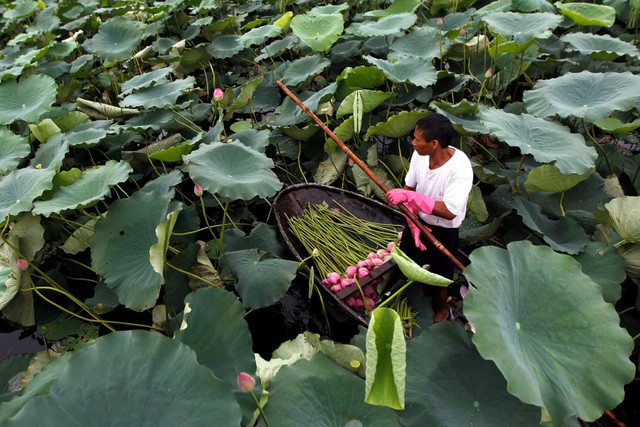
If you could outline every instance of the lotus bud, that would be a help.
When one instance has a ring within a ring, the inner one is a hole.
[[[237,376],[237,385],[240,390],[244,393],[248,393],[252,391],[256,383],[254,378],[250,375],[244,372],[240,372]]]
[[[466,33],[466,31],[464,27],[461,27],[459,30],[459,34],[460,36],[464,36]]]
[[[368,259],[364,262],[366,263],[366,268],[370,270],[374,268],[374,264],[372,260]]]
[[[373,252],[371,252],[367,255],[367,259],[371,260],[372,259],[378,258],[378,254]]]
[[[365,296],[369,298],[375,298],[377,297],[377,293],[373,287],[372,286],[368,286],[363,289],[363,291]]]
[[[357,263],[357,267],[360,269],[361,268],[367,268],[367,264],[366,261],[362,260]]]
[[[461,286],[459,291],[462,299],[463,297],[463,300],[468,292],[468,289],[465,285]]]
[[[349,278],[347,279],[342,279],[341,282],[341,286],[343,289],[349,286],[350,286],[355,283],[354,279]]]
[[[356,308],[360,308],[364,307],[364,302],[363,300],[358,298],[359,299],[355,299],[355,301],[354,305]]]
[[[384,264],[384,261],[382,259],[378,258],[371,260],[373,264],[374,268],[383,264]]]
[[[337,284],[340,282],[341,278],[340,274],[336,272],[332,272],[328,274],[327,278],[329,282],[333,285]]]
[[[340,284],[336,284],[330,287],[330,289],[331,291],[335,293],[336,293],[343,289],[342,288]]]
[[[346,276],[349,278],[353,278],[357,273],[357,267],[355,266],[349,266],[346,270]]]
[[[389,252],[385,249],[379,249],[377,252],[377,254],[380,259],[384,259],[385,257],[389,255]]]
[[[357,274],[357,276],[359,279],[368,275],[369,275],[369,270],[365,268],[359,268]]]
[[[355,306],[355,298],[353,297],[349,297],[345,299],[345,302],[348,306],[353,307]]]
[[[332,285],[329,281],[328,279],[323,279],[322,282],[322,284],[326,286],[327,287],[333,286]]]
[[[442,26],[443,24],[443,18],[438,18],[437,20],[437,24],[438,26]]]
[[[393,242],[389,242],[386,249],[388,253],[391,253],[393,249],[396,245],[396,242],[392,241]]]
[[[203,189],[200,185],[196,183],[194,186],[194,192],[195,196],[200,197],[203,195]]]
[[[490,78],[492,75],[492,69],[490,66],[485,73],[484,76],[486,78]]]
[[[224,94],[221,88],[215,88],[213,93],[213,97],[214,101],[219,102],[224,98]]]
[[[24,259],[20,258],[17,261],[17,266],[19,269],[23,271],[28,269],[29,265],[28,261]]]

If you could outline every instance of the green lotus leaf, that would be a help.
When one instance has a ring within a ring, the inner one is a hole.
[[[612,247],[602,242],[590,242],[582,253],[574,257],[582,266],[582,271],[586,274],[596,283],[601,286],[603,292],[603,296],[606,301],[614,305],[621,298],[621,288],[620,284],[625,280],[625,259]]]
[[[230,58],[242,51],[246,47],[238,41],[238,35],[221,35],[215,37],[212,41],[212,43],[208,45],[206,49],[209,54],[218,59],[223,59]]]
[[[243,45],[244,47],[248,47],[264,43],[267,40],[276,36],[282,31],[281,27],[274,25],[264,25],[264,26],[256,28],[251,29],[246,33],[236,38],[236,41]]]
[[[294,34],[314,51],[323,52],[330,48],[338,39],[344,30],[344,18],[339,12],[334,14],[319,14],[313,10],[304,14],[294,16],[290,23],[290,26]]]
[[[223,245],[225,251],[230,252],[248,249],[259,249],[279,257],[286,257],[286,251],[283,246],[279,243],[278,234],[274,227],[264,223],[259,222],[251,231],[247,237],[242,230],[235,228],[225,231]]]
[[[256,62],[262,61],[266,59],[278,57],[284,53],[294,48],[300,41],[298,37],[290,34],[285,37],[281,39],[276,40],[272,42],[268,45],[261,49],[261,54],[255,57]]]
[[[191,426],[230,425],[239,425],[241,417],[240,408],[231,393],[230,387],[214,375],[211,370],[199,364],[193,350],[178,341],[156,333],[137,331],[122,331],[100,337],[93,343],[77,351],[65,364],[65,368],[54,380],[49,393],[29,399],[20,411],[7,422],[6,426],[35,425],[46,423],[52,426],[69,426],[69,413],[78,425],[178,425],[184,423]]]
[[[134,21],[129,20],[123,17],[114,17],[109,19],[99,27],[98,32],[87,44],[87,49],[106,62],[128,60],[131,56],[138,48],[142,38],[145,26],[142,22]]]
[[[420,87],[427,87],[435,83],[438,78],[438,73],[434,66],[429,62],[425,63],[423,58],[416,57],[412,58],[402,58],[396,62],[392,62],[372,57],[367,55],[363,58],[368,62],[382,70],[389,80],[395,83],[411,83]]]
[[[37,169],[29,167],[14,170],[0,179],[0,222],[5,220],[8,215],[16,215],[22,212],[31,210],[34,200],[45,192],[53,187],[53,178],[55,174],[55,170],[51,169]]]
[[[136,91],[160,84],[164,84],[168,82],[167,77],[173,70],[172,67],[164,67],[153,71],[147,72],[141,75],[137,75],[120,85],[120,97],[131,94],[132,92]]]
[[[259,76],[245,83],[240,89],[238,95],[237,90],[234,94],[234,98],[231,104],[227,109],[227,111],[224,116],[224,120],[229,120],[235,112],[251,104],[252,97],[259,87],[264,81],[264,75],[259,75]]]
[[[297,104],[287,97],[283,102],[276,110],[277,114],[275,120],[273,120],[273,125],[278,127],[285,126],[290,126],[301,122],[308,118],[306,114],[299,108]],[[331,84],[316,92],[307,92],[298,96],[301,101],[312,111],[315,111],[320,103],[323,102],[332,97],[335,92],[337,87],[337,83],[331,83]]]
[[[562,21],[562,17],[556,14],[550,13],[528,13],[506,12],[496,12],[482,17],[482,20],[488,24],[493,34],[499,35],[506,40],[512,40],[517,44],[524,44],[539,39],[546,39],[552,36],[552,32]]]
[[[36,122],[40,116],[51,108],[56,99],[57,87],[55,82],[52,78],[45,75],[36,74],[22,80],[19,83],[14,80],[4,81],[0,83],[0,124],[9,124],[17,120],[23,120],[29,122]]]
[[[633,45],[624,41],[606,34],[601,35],[586,33],[570,33],[561,37],[561,40],[569,44],[574,49],[597,60],[612,60],[618,57],[626,55],[636,58],[640,56],[640,50]]]
[[[59,213],[66,210],[88,205],[96,201],[101,200],[110,195],[110,187],[127,180],[130,174],[133,170],[127,162],[121,161],[109,160],[102,166],[90,169],[82,173],[81,177],[70,185],[61,187],[55,192],[49,200],[35,202],[33,212],[38,215],[43,215],[46,217],[53,213]]]
[[[175,162],[181,162],[184,155],[188,154],[192,151],[193,147],[190,143],[183,143],[181,144],[175,145],[168,148],[162,149],[148,156],[152,159],[157,160],[168,163]]]
[[[571,116],[582,118],[590,122],[605,118],[615,111],[627,111],[637,106],[640,101],[640,93],[637,89],[640,84],[640,77],[629,72],[619,73],[594,73],[587,71],[577,73],[568,73],[558,78],[538,80],[532,89],[525,92],[523,97],[527,111],[536,116],[545,117],[556,115],[565,118]],[[589,87],[588,91],[583,89]]]
[[[31,159],[30,166],[36,169],[51,169],[56,171],[60,169],[65,157],[69,150],[69,146],[63,134],[57,134],[48,139],[46,143],[40,145],[33,158]]]
[[[635,243],[640,241],[640,197],[625,196],[616,198],[604,205],[609,215],[610,223],[616,233],[628,242]]]
[[[402,323],[398,314],[395,310],[383,307],[373,310],[366,336],[366,369],[365,402],[372,405],[379,405],[401,410],[405,405],[405,390],[406,346]]]
[[[99,144],[101,140],[105,138],[110,131],[110,127],[113,122],[112,120],[98,120],[80,124],[67,133],[64,138],[69,146],[76,146],[84,148]]]
[[[578,25],[585,26],[595,26],[610,27],[614,24],[616,16],[616,12],[613,7],[606,5],[573,2],[569,3],[555,2],[554,4],[560,11],[563,15],[568,17]]]
[[[585,144],[584,139],[580,134],[573,133],[566,127],[556,122],[546,120],[527,114],[515,115],[498,109],[488,108],[481,110],[479,115],[481,123],[488,129],[490,133],[511,146],[519,147],[522,153],[531,154],[538,162],[550,162],[555,161],[555,165],[562,174],[585,174],[591,170],[597,157],[596,149]]]
[[[341,103],[336,114],[337,118],[354,113],[354,100],[357,94],[359,95],[362,102],[362,113],[367,113],[371,111],[388,99],[394,96],[394,92],[388,92],[369,90],[364,89],[362,90],[358,90],[348,95]]]
[[[628,123],[624,123],[620,120],[616,118],[611,117],[607,118],[594,121],[593,124],[597,127],[609,133],[619,134],[631,132],[640,127],[640,118]]]
[[[38,3],[31,1],[24,0],[22,1],[15,2],[12,8],[4,12],[3,15],[4,18],[10,21],[28,17],[32,15],[38,8]]]
[[[103,276],[105,282],[118,296],[119,302],[134,310],[141,311],[154,306],[161,286],[164,282],[163,273],[164,268],[158,269],[157,260],[151,252],[156,245],[160,244],[166,246],[167,242],[159,239],[159,234],[176,211],[174,206],[170,205],[170,199],[154,191],[138,191],[129,198],[115,201],[110,207],[108,217],[101,219],[96,223],[91,241],[92,266],[97,273]],[[138,214],[145,211],[145,215]]]
[[[419,0],[395,0],[385,9],[378,9],[369,11],[364,14],[365,16],[382,17],[391,15],[395,14],[408,13],[412,13],[423,3]]]
[[[344,151],[336,149],[330,152],[328,158],[320,162],[314,174],[314,182],[321,184],[330,185],[343,174],[346,168],[348,157]]]
[[[281,79],[283,83],[294,86],[306,80],[310,77],[323,72],[331,64],[330,60],[319,55],[312,55],[310,56],[305,56],[293,61],[287,65]]]
[[[264,152],[269,143],[270,131],[266,130],[258,131],[254,129],[248,128],[237,132],[230,137],[234,140],[237,140],[241,142],[245,145],[252,148],[257,151]]]
[[[513,3],[514,10],[521,12],[548,12],[555,13],[556,10],[552,4],[547,0],[514,0]]]
[[[178,79],[171,82],[144,89],[126,96],[123,100],[119,102],[119,105],[125,107],[142,107],[146,109],[153,108],[160,108],[173,106],[179,97],[188,89],[192,88],[195,83],[195,79],[192,75],[182,79]]]
[[[452,280],[431,272],[421,267],[406,255],[400,248],[396,246],[392,250],[391,255],[404,275],[409,279],[417,282],[434,286],[446,287],[453,282]]]
[[[312,419],[315,426],[342,426],[397,427],[401,426],[393,409],[366,404],[363,399],[365,384],[364,380],[334,363],[321,353],[316,353],[311,360],[301,360],[290,366],[283,366],[271,382],[269,390],[269,400],[264,410],[271,425],[282,427],[297,427],[308,424]]]
[[[29,129],[34,136],[41,142],[45,142],[52,136],[56,134],[61,132],[60,128],[52,120],[47,118],[43,120],[37,124],[28,124]]]
[[[449,39],[443,38],[439,31],[431,27],[419,27],[414,29],[406,35],[395,40],[390,47],[389,60],[400,59],[410,57],[419,57],[429,61],[434,58],[439,58],[447,52],[449,44]]]
[[[507,392],[507,383],[495,364],[482,358],[471,342],[470,335],[454,322],[442,322],[427,329],[407,342],[407,357],[406,408],[400,415],[404,425],[411,426],[427,425],[468,426],[507,426],[534,427],[540,424],[540,409],[534,406],[525,404]]]
[[[371,21],[362,23],[358,22],[352,23],[345,31],[346,33],[365,38],[377,36],[383,36],[390,35],[409,28],[416,22],[417,16],[413,13],[400,13],[386,16],[376,21]]]
[[[83,251],[90,247],[90,238],[94,232],[94,226],[97,220],[91,219],[77,228],[67,239],[63,245],[59,246],[60,249],[69,254],[74,255]]]
[[[291,281],[295,278],[298,262],[268,257],[255,248],[226,253],[226,256],[236,276],[235,288],[244,305],[249,308],[262,308],[273,304],[282,298],[291,285]]]
[[[0,310],[4,308],[15,297],[19,290],[19,283],[15,278],[11,267],[6,266],[0,267]],[[17,266],[13,268],[17,271]],[[4,243],[2,247],[5,247]],[[15,260],[17,262],[17,256]],[[1,260],[1,262],[5,260]]]
[[[495,218],[485,225],[476,220],[469,218],[465,218],[459,230],[460,234],[459,235],[461,245],[466,246],[480,241],[489,239],[496,234],[502,222],[502,218]]]
[[[567,175],[560,173],[557,167],[550,165],[542,165],[531,170],[528,175],[525,183],[525,187],[528,193],[540,191],[557,192],[559,193],[564,192],[572,188],[580,182],[584,181],[591,173],[591,171],[581,175],[577,174],[571,174]]]
[[[640,244],[634,243],[636,244],[626,244],[618,247],[618,253],[624,258],[625,262],[625,271],[630,277],[638,279],[640,278]]]
[[[487,134],[491,132],[487,127],[483,125],[476,113],[475,104],[472,104],[468,101],[463,99],[460,103],[453,105],[446,102],[434,101],[432,104],[436,112],[441,114],[449,118],[457,132],[464,135],[471,134]]]
[[[7,400],[18,393],[10,388],[10,381],[17,375],[27,370],[28,367],[33,356],[27,353],[28,354],[16,354],[8,357],[0,362],[0,401],[4,401]]]
[[[520,197],[514,199],[513,205],[522,219],[525,225],[535,231],[542,233],[544,241],[548,243],[554,249],[571,254],[577,254],[588,244],[589,240],[584,230],[572,219],[568,217],[562,217],[557,220],[550,219],[542,213],[542,208],[538,205]]]
[[[273,196],[282,186],[276,175],[270,170],[274,164],[266,155],[246,146],[238,141],[228,143],[221,143],[203,144],[195,151],[184,157],[192,180],[199,183],[205,190],[235,200],[239,199],[248,200],[254,197],[266,197]]]
[[[338,95],[339,98],[343,98],[355,90],[360,89],[374,89],[385,83],[386,79],[383,71],[373,66],[359,66],[354,68],[350,67],[345,68],[335,80],[339,84]]]
[[[603,301],[601,288],[582,272],[580,264],[571,257],[556,253],[548,246],[535,246],[528,241],[510,242],[506,250],[495,247],[482,247],[472,252],[464,274],[472,285],[464,301],[465,314],[476,330],[473,340],[483,358],[494,361],[508,382],[508,391],[524,402],[542,407],[551,417],[554,425],[560,425],[568,416],[575,415],[586,422],[600,418],[604,410],[615,407],[624,397],[624,385],[634,378],[635,367],[628,359],[633,347],[633,341],[626,331],[619,326],[619,317],[613,306]]]
[[[399,138],[412,132],[418,120],[428,115],[429,113],[425,111],[413,110],[415,111],[402,111],[395,115],[390,116],[386,122],[381,122],[368,128],[364,138],[366,139],[374,135],[380,135],[392,138]]]
[[[0,175],[18,166],[20,160],[30,154],[31,148],[26,138],[17,135],[5,128],[0,128]]]

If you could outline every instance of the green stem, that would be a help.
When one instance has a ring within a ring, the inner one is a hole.
[[[266,427],[270,427],[270,425],[266,416],[266,415],[263,410],[252,389],[250,392],[250,393],[262,417],[265,423]]]
[[[207,280],[202,277],[195,274],[182,269],[169,263],[170,262],[166,262],[166,265],[171,268],[179,272],[191,277],[204,282],[212,286],[213,287],[219,287],[219,285],[215,284],[214,283]]]
[[[520,169],[521,170],[523,163],[525,159],[525,157],[523,154],[514,175],[514,187],[516,194],[520,195],[519,194],[518,177]]]
[[[559,205],[561,212],[562,216],[564,217],[566,216],[565,212],[563,208],[563,199],[565,194],[564,190],[561,194],[560,198]]]
[[[582,118],[582,123],[585,130],[585,132],[591,141],[596,147],[600,152],[604,158],[608,168],[609,174],[613,174],[613,169],[611,165],[608,157],[602,147],[600,143],[596,140],[595,135],[593,135],[589,132],[589,128],[586,124],[585,120],[583,119]]]
[[[384,301],[376,306],[379,308],[385,306],[397,296],[401,294],[406,288],[414,282],[413,280],[409,279],[405,285],[404,285],[400,288],[392,295]]]

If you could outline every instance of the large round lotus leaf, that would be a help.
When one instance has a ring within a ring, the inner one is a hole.
[[[616,15],[615,9],[612,6],[577,2],[566,3],[558,2],[553,3],[560,11],[564,15],[573,20],[576,24],[584,26],[596,26],[609,27],[613,25],[615,21]]]
[[[31,148],[26,138],[17,135],[5,128],[0,128],[0,174],[3,174],[19,165],[20,159],[25,157],[31,152]]]
[[[507,250],[494,247],[482,247],[472,252],[465,275],[471,284],[464,303],[465,314],[476,330],[473,341],[484,358],[495,362],[507,381],[509,392],[524,402],[543,407],[557,425],[573,414],[586,421],[591,421],[600,417],[604,410],[613,408],[624,399],[624,385],[633,379],[636,367],[628,360],[635,344],[627,332],[619,326],[619,317],[613,306],[602,299],[602,289],[581,271],[581,265],[571,257],[557,253],[547,246],[535,246],[526,240],[508,244]]]
[[[110,194],[110,187],[127,180],[128,176],[133,170],[127,162],[121,161],[110,160],[103,165],[83,172],[81,177],[70,185],[61,187],[55,191],[49,200],[35,202],[33,212],[38,215],[41,214],[47,217],[52,213],[58,213],[68,209],[74,209],[80,206],[84,206],[96,201],[101,200]]]
[[[556,14],[550,13],[527,13],[505,12],[498,12],[486,15],[482,18],[489,26],[493,34],[497,34],[506,40],[512,40],[517,44],[524,44],[537,39],[548,39],[552,34],[552,30],[556,28],[562,21],[562,17]]]
[[[512,5],[507,3],[511,2],[494,2],[497,3],[508,4],[509,8],[513,7],[513,11],[514,10],[521,12],[551,12],[555,14],[556,10],[553,5],[548,2],[548,0],[514,0]]]
[[[146,109],[153,108],[161,108],[174,105],[179,97],[188,89],[192,88],[195,82],[193,75],[186,78],[178,80],[144,89],[129,95],[119,102],[119,105],[125,107],[142,107]]]
[[[270,131],[268,130],[262,130],[258,131],[254,129],[248,128],[239,131],[232,135],[231,138],[239,141],[245,145],[252,148],[257,151],[264,152],[269,143]]]
[[[593,281],[601,286],[603,291],[603,296],[606,301],[614,305],[621,298],[621,288],[620,284],[625,280],[625,259],[612,247],[602,242],[590,242],[582,253],[574,257],[582,266],[582,271],[589,276]]]
[[[319,74],[331,64],[330,60],[319,55],[313,55],[309,56],[305,56],[288,64],[282,76],[282,82],[288,85],[294,86],[304,81],[308,78],[317,74]]]
[[[629,72],[619,73],[594,73],[587,71],[577,73],[568,73],[558,78],[538,80],[533,89],[524,92],[523,98],[527,112],[540,117],[546,117],[556,115],[565,118],[572,116],[584,119],[591,122],[607,117],[615,111],[627,111],[637,106],[640,101],[640,77]]]
[[[394,62],[376,58],[368,55],[364,57],[366,61],[382,70],[390,81],[397,83],[411,83],[420,87],[427,87],[435,83],[438,78],[438,73],[434,66],[429,61],[425,62],[424,58],[416,57],[403,57]]]
[[[137,75],[120,85],[121,90],[120,95],[121,97],[129,94],[135,91],[150,87],[159,84],[163,84],[167,82],[167,76],[173,71],[173,67],[165,67],[139,75]]]
[[[617,234],[628,242],[640,242],[640,197],[625,196],[613,199],[608,203],[604,205],[609,215],[611,225]]]
[[[8,215],[16,215],[22,212],[31,210],[34,200],[45,192],[53,187],[53,178],[56,172],[52,169],[39,169],[28,167],[14,170],[0,179],[0,222],[4,221]]]
[[[354,101],[358,95],[361,102],[360,109],[361,113],[367,113],[373,110],[382,103],[388,99],[394,96],[393,92],[376,91],[363,89],[355,91],[348,95],[341,103],[336,114],[336,118],[339,118],[345,115],[353,114],[356,109],[354,105]]]
[[[411,27],[417,21],[417,16],[413,13],[402,13],[387,16],[382,18],[377,21],[373,21],[361,23],[357,22],[352,24],[346,29],[346,33],[353,34],[357,36],[366,38],[376,36],[384,36],[393,34]]]
[[[236,35],[221,35],[214,38],[211,44],[207,46],[206,51],[215,58],[220,59],[230,58],[242,51],[246,47],[236,39],[239,37]]]
[[[572,188],[580,182],[588,178],[591,172],[582,175],[576,174],[570,174],[566,175],[561,173],[558,168],[552,165],[542,165],[531,170],[528,175],[525,183],[525,187],[528,193],[540,191],[557,192],[564,192]]]
[[[265,25],[261,27],[254,28],[247,32],[236,38],[236,41],[240,43],[245,47],[249,47],[253,45],[260,44],[264,43],[265,41],[278,35],[282,31],[281,27],[274,25]]]
[[[123,61],[130,58],[133,52],[137,50],[142,38],[145,25],[141,22],[129,20],[122,17],[114,17],[109,19],[100,26],[98,32],[88,43],[88,49],[104,61]]]
[[[636,57],[640,56],[640,50],[631,44],[606,34],[601,35],[588,33],[570,33],[563,36],[561,40],[569,44],[574,49],[585,55],[588,55],[595,59],[604,60],[611,60],[617,57],[627,55],[631,57]]]
[[[343,98],[354,90],[361,89],[374,89],[385,83],[386,78],[382,70],[372,66],[359,66],[354,68],[350,67],[345,68],[336,79],[336,82],[339,83],[339,92],[338,97]]]
[[[111,206],[107,217],[99,220],[94,227],[94,234],[91,238],[92,267],[102,276],[107,284],[118,296],[120,302],[131,309],[141,311],[154,306],[161,286],[164,282],[163,275],[163,266],[157,266],[153,260],[153,249],[158,243],[165,244],[158,235],[172,213],[170,209],[169,198],[154,191],[139,191],[129,198],[117,200]]]
[[[55,101],[57,92],[57,86],[55,82],[52,78],[45,75],[34,75],[18,82],[14,80],[8,80],[0,83],[0,124],[9,124],[17,120],[23,120],[29,122],[37,122],[40,115],[49,110]]]
[[[295,278],[298,262],[274,258],[256,249],[249,249],[232,252],[227,252],[226,256],[236,277],[235,287],[244,305],[253,309],[265,307],[273,304],[282,298],[291,285],[291,281]]]
[[[189,155],[184,157],[185,162],[188,166],[190,176],[193,181],[198,183],[206,190],[234,200],[240,199],[247,200],[257,197],[266,197],[273,196],[282,186],[276,175],[270,170],[274,164],[266,155],[246,146],[238,141],[223,143],[204,144]]]
[[[428,115],[429,113],[425,111],[416,110],[412,111],[402,111],[395,115],[390,116],[386,122],[381,122],[368,128],[364,138],[367,139],[371,136],[376,135],[385,136],[391,138],[399,138],[412,132],[415,127],[416,122],[420,119]]]
[[[363,399],[365,386],[364,380],[334,363],[321,353],[317,353],[311,360],[300,360],[293,365],[282,367],[270,385],[268,402],[264,409],[271,426],[288,427],[298,427],[303,425],[326,426],[344,426],[391,427],[400,426],[397,415],[392,409],[366,404]]]
[[[290,26],[294,34],[315,51],[323,52],[330,48],[338,39],[344,28],[344,18],[340,13],[332,14],[317,14],[312,11],[305,14],[295,16],[291,21]]]
[[[67,361],[65,368],[54,381],[48,394],[29,399],[18,413],[4,425],[10,426],[47,425],[51,426],[88,425],[174,426],[179,425],[200,426],[223,425],[227,426],[240,425],[241,413],[228,385],[214,376],[211,370],[199,364],[193,351],[186,345],[157,333],[138,331],[124,331],[110,334],[79,350]]]
[[[399,59],[405,57],[420,57],[430,61],[432,58],[439,58],[446,53],[449,43],[449,38],[443,38],[440,32],[431,27],[421,27],[415,29],[408,34],[395,40],[390,47],[390,52],[388,56],[388,60]]]
[[[502,374],[493,363],[482,358],[471,342],[470,336],[457,324],[449,321],[434,325],[407,342],[407,351],[406,409],[399,414],[405,426],[474,426],[483,427],[506,426],[538,426],[540,421],[540,409],[534,406],[525,404],[507,392],[507,384]]]
[[[511,146],[519,147],[522,153],[531,154],[537,161],[545,163],[556,161],[555,165],[562,174],[585,174],[591,170],[597,157],[597,153],[595,149],[586,145],[583,137],[579,134],[573,133],[566,127],[556,122],[549,121],[527,114],[516,115],[508,113],[502,110],[491,108],[481,109],[480,120],[490,133]]]

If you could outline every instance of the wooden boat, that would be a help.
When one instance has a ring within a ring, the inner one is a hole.
[[[284,242],[297,260],[301,261],[309,256],[307,251],[290,229],[287,217],[301,217],[308,205],[326,203],[330,209],[346,210],[357,217],[364,220],[388,224],[404,224],[404,219],[401,213],[382,203],[355,192],[325,185],[312,183],[289,186],[279,192],[274,201],[274,210],[276,222]],[[351,317],[364,326],[368,326],[368,319],[364,313],[353,309],[343,301],[358,289],[354,286],[346,288],[335,294],[322,284],[322,278],[316,275],[315,282],[322,291],[324,296],[330,299],[341,309]],[[371,271],[370,275],[360,281],[362,288],[396,266],[395,261],[391,259]],[[400,232],[402,227],[398,227]]]

